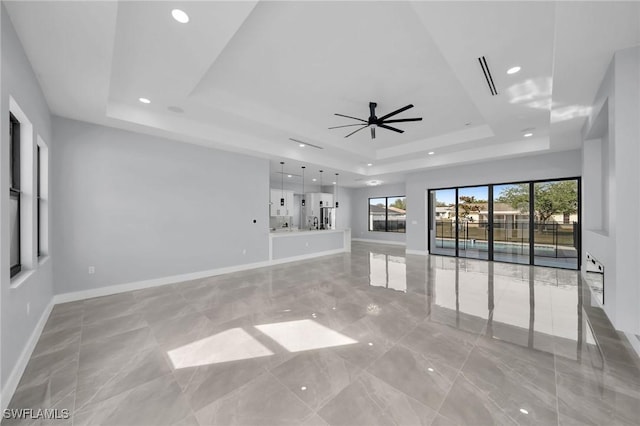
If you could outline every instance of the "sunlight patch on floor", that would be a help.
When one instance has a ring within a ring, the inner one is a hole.
[[[167,352],[173,364],[174,368],[178,369],[241,360],[273,355],[273,352],[263,345],[241,328],[233,328],[214,335],[193,342]]]
[[[301,320],[259,325],[254,326],[260,331],[271,338],[290,352],[295,352],[347,345],[357,343],[357,341],[320,324],[312,320]]]

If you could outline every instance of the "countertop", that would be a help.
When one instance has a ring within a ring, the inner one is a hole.
[[[273,237],[299,236],[313,234],[339,233],[345,232],[345,229],[321,230],[309,230],[301,229],[295,230],[289,229],[283,228],[285,229],[274,231],[270,231],[270,236]]]

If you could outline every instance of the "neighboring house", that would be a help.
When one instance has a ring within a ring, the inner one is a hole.
[[[387,211],[384,206],[370,205],[369,208],[369,230],[385,230],[385,222],[388,214],[389,224],[397,224],[398,229],[406,229],[406,210],[390,206]]]
[[[456,207],[452,206],[438,206],[437,205],[435,214],[436,216],[436,220],[440,220],[449,219],[453,218],[455,214],[454,212]]]

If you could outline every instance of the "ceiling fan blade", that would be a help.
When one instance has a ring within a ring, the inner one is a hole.
[[[333,129],[346,127],[357,126],[361,126],[365,124],[361,124],[359,123],[357,124],[344,125],[331,127],[327,128],[329,129]]]
[[[346,138],[363,129],[367,127],[368,125],[364,124],[366,125],[362,125],[362,127],[356,130],[345,136],[345,138]]]
[[[371,131],[371,138],[374,139],[375,139],[375,127],[370,127]]]
[[[390,117],[400,113],[411,108],[413,108],[413,106],[414,105],[410,104],[406,106],[390,113],[382,117],[378,118],[378,121],[382,121]]]
[[[369,123],[367,122],[369,121],[358,118],[341,114],[337,113],[336,113],[333,115],[344,117],[353,119],[361,121],[365,123]]]
[[[406,122],[422,121],[422,118],[407,118],[405,119],[399,119],[389,120],[385,120],[383,124],[386,123]]]
[[[384,128],[390,130],[400,133],[404,133],[404,131],[393,127],[382,124],[378,124],[378,127]]]

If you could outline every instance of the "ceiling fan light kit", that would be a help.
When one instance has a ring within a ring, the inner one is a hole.
[[[344,127],[360,126],[359,128],[345,136],[345,138],[349,137],[361,130],[365,128],[370,128],[371,139],[376,139],[376,128],[381,128],[399,133],[404,133],[403,130],[387,125],[390,123],[421,121],[423,118],[415,118],[395,119],[389,120],[387,119],[414,107],[411,104],[396,110],[381,117],[377,117],[375,114],[375,108],[377,107],[377,103],[371,101],[369,104],[370,115],[368,120],[337,113],[334,115],[360,121],[361,123],[352,124],[330,127],[329,129],[343,128]]]

